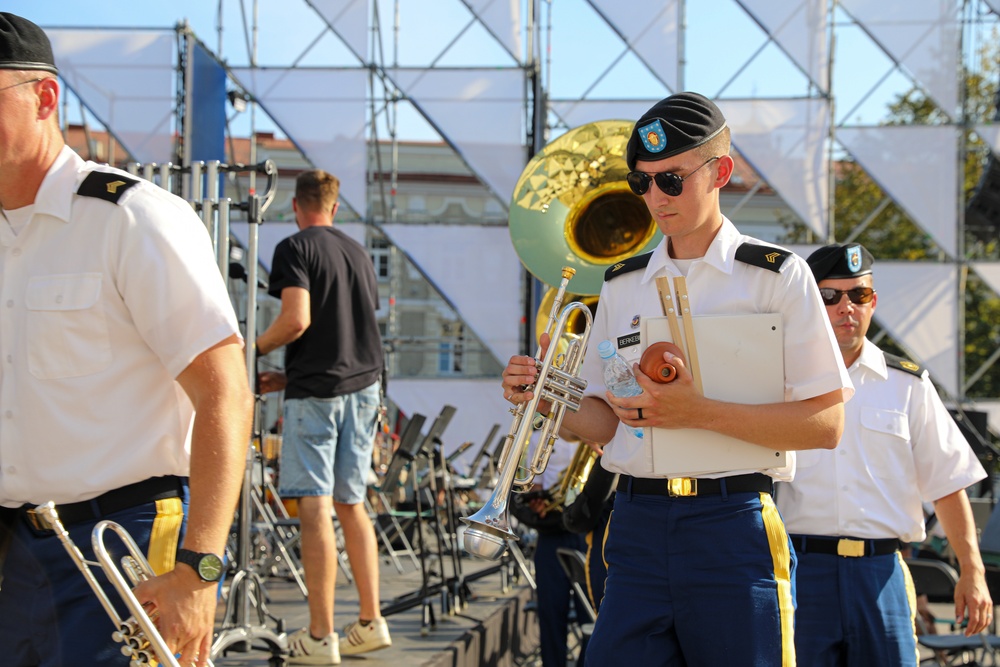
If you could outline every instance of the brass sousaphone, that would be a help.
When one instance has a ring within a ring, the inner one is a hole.
[[[533,399],[513,410],[515,417],[509,435],[505,438],[498,467],[500,478],[491,496],[478,513],[461,520],[468,526],[463,537],[468,553],[491,560],[501,557],[508,542],[518,539],[509,525],[508,504],[510,492],[526,492],[535,476],[544,471],[566,409],[577,410],[586,385],[578,376],[587,344],[591,320],[606,269],[619,261],[654,248],[661,237],[642,199],[631,192],[625,180],[628,169],[624,157],[633,122],[612,120],[592,123],[573,129],[553,141],[530,161],[517,182],[510,206],[509,229],[515,249],[527,270],[550,287],[539,308],[536,323],[537,334],[548,332],[554,342],[542,360],[541,349],[535,354],[540,368]],[[544,397],[553,403],[550,413],[539,418],[540,443],[529,457],[532,420],[538,400]],[[566,470],[564,479],[578,479],[590,471]],[[527,460],[524,477],[516,476],[522,459]],[[569,280],[573,279],[573,294],[566,291]],[[563,299],[574,302],[562,309]]]
[[[560,281],[562,267],[568,266],[576,270],[567,300],[572,301],[574,295],[593,296],[599,295],[606,269],[624,259],[653,249],[662,237],[642,199],[631,192],[625,180],[628,169],[625,159],[626,147],[634,123],[623,120],[606,120],[587,124],[570,130],[551,142],[529,161],[516,184],[510,207],[509,229],[513,245],[525,268],[553,291]],[[548,314],[552,299],[548,294],[538,310],[540,319]]]

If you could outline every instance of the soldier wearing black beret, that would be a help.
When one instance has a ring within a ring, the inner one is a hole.
[[[0,12],[0,69],[26,71],[36,71],[58,74],[50,42],[43,30],[33,23],[19,16],[5,12]]]
[[[721,108],[700,93],[680,92],[656,103],[636,121],[627,144],[628,186],[642,200],[665,239],[650,253],[626,259],[608,269],[590,339],[595,344],[611,340],[631,366],[651,341],[641,341],[643,318],[664,316],[656,281],[663,279],[676,287],[683,276],[693,316],[777,313],[782,314],[786,402],[747,406],[714,400],[700,393],[686,358],[665,353],[663,361],[678,367],[677,379],[662,385],[636,372],[642,394],[619,398],[605,391],[598,355],[589,350],[582,374],[589,387],[578,412],[565,412],[563,427],[585,440],[605,444],[601,466],[620,475],[603,554],[608,565],[607,588],[586,656],[586,665],[628,664],[666,667],[697,659],[698,664],[775,665],[794,662],[792,646],[794,557],[770,495],[773,481],[790,477],[789,466],[734,469],[733,463],[708,458],[695,480],[666,456],[653,456],[654,442],[693,449],[718,433],[775,451],[835,447],[842,427],[844,400],[851,390],[807,264],[788,250],[745,236],[721,213],[719,193],[733,175],[729,127]],[[504,397],[517,404],[530,399],[536,374],[534,358],[515,355],[504,371]],[[718,632],[718,619],[725,618],[726,632]]]
[[[794,479],[780,490],[777,502],[798,556],[795,642],[798,664],[854,664],[912,665],[917,649],[913,628],[914,609],[910,601],[907,569],[900,557],[900,545],[922,542],[926,535],[922,503],[933,499],[937,516],[962,566],[954,597],[959,620],[968,619],[967,636],[985,629],[990,621],[993,606],[985,581],[966,489],[987,475],[945,408],[924,369],[912,361],[883,352],[866,337],[879,299],[874,287],[873,255],[860,243],[826,245],[807,258],[856,393],[846,405],[844,433],[836,450],[803,453]]]
[[[140,603],[153,605],[167,646],[186,665],[205,666],[210,657],[222,559],[243,475],[252,409],[239,325],[202,222],[185,200],[116,168],[85,161],[65,144],[58,117],[60,88],[52,45],[43,29],[23,17],[0,11],[0,276],[0,299],[4,303],[0,389],[5,416],[0,435],[0,664],[16,667],[35,665],[129,665],[130,661],[112,636],[115,626],[75,563],[35,508],[50,502],[79,550],[90,552],[91,534],[99,521],[110,518],[127,530],[158,574],[133,589]],[[102,575],[97,577],[122,619],[129,616],[119,595]]]

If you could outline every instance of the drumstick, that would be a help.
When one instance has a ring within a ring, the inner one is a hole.
[[[672,340],[678,347],[682,347],[683,343],[677,317],[677,309],[674,303],[673,292],[670,287],[667,277],[656,277],[656,283],[661,301],[661,306],[669,324]]]
[[[698,392],[703,395],[703,390],[694,334],[690,303],[687,292],[686,280],[683,276],[674,278],[674,284],[679,302],[679,308],[682,313],[686,344],[687,360]]]

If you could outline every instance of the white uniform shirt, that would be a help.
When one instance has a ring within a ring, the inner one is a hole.
[[[809,266],[798,255],[787,256],[779,273],[735,260],[736,249],[744,242],[768,245],[740,233],[726,218],[703,258],[691,262],[686,277],[692,315],[778,313],[783,315],[785,401],[796,401],[814,397],[840,389],[848,399],[853,391]],[[630,365],[639,361],[642,347],[638,342],[641,317],[661,317],[663,313],[655,282],[658,276],[676,277],[683,274],[668,254],[665,238],[654,250],[645,269],[624,273],[604,283],[590,338],[582,375],[588,382],[586,393],[604,399],[605,390],[596,345],[606,338],[617,346],[619,337],[631,336],[634,343],[618,350]],[[607,470],[639,477],[653,477],[652,449],[644,441],[631,436],[620,423],[615,438],[605,447],[602,463]],[[763,471],[779,479],[789,479],[794,470],[795,453],[789,452],[785,468]],[[701,477],[719,477],[755,471],[744,470],[721,470]]]
[[[193,406],[175,379],[200,353],[240,330],[203,223],[185,201],[144,180],[124,191],[117,203],[74,194],[90,171],[107,171],[135,180],[124,172],[87,162],[64,147],[41,184],[29,223],[18,233],[0,216],[0,505],[11,507],[48,501],[64,503],[89,499],[107,491],[155,476],[188,474]]]
[[[857,393],[845,407],[845,429],[840,443],[835,450],[817,450],[800,453],[795,482],[781,485],[776,499],[789,533],[878,539],[897,537],[906,542],[921,542],[925,537],[922,501],[934,501],[971,485],[987,477],[985,471],[940,399],[925,371],[921,377],[887,366],[882,350],[866,339],[859,359],[848,369]]]

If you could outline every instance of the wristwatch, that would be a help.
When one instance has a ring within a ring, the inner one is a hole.
[[[204,582],[216,582],[220,580],[223,572],[223,561],[218,555],[211,553],[201,553],[182,548],[177,551],[176,560],[189,566],[193,569]]]

